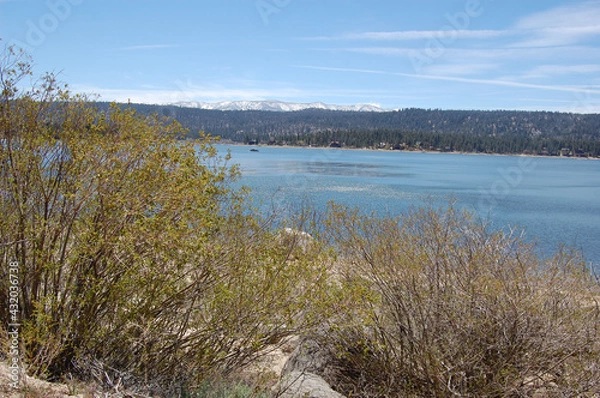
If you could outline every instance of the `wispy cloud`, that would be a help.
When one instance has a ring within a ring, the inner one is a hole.
[[[567,75],[578,75],[587,74],[600,73],[600,65],[596,64],[576,64],[574,65],[541,65],[533,68],[526,73],[522,78],[546,78],[554,76]]]
[[[316,70],[342,72],[355,73],[385,75],[429,80],[433,80],[457,82],[484,85],[490,85],[520,88],[526,88],[542,90],[566,92],[588,94],[600,94],[600,88],[558,85],[550,85],[534,84],[498,79],[477,79],[451,76],[431,75],[397,72],[392,72],[380,70],[361,69],[349,68],[328,67],[305,65],[299,65],[296,67],[300,68]]]
[[[149,50],[164,49],[175,48],[179,47],[179,45],[171,44],[152,44],[148,45],[138,45],[119,48],[118,50],[123,51],[130,51]]]
[[[510,45],[516,47],[546,47],[563,46],[577,44],[600,35],[600,0],[594,0],[581,3],[557,7],[543,12],[537,13],[521,18],[513,26],[497,30],[480,30],[458,29],[387,31],[371,31],[328,36],[305,37],[301,40],[326,41],[414,41],[431,39],[450,42],[468,39],[491,40],[503,37],[515,37],[516,41]]]
[[[443,54],[446,60],[461,61],[465,63],[476,63],[501,62],[529,60],[535,61],[554,60],[558,57],[562,58],[579,59],[588,59],[590,61],[598,59],[598,54],[595,47],[588,46],[552,47],[529,48],[521,47],[511,47],[505,48],[498,45],[498,47],[484,48],[477,47],[467,48],[443,48]],[[343,47],[318,49],[322,51],[327,51],[346,52],[373,55],[396,57],[410,57],[417,51],[426,51],[422,49],[409,47],[371,46],[373,47]]]
[[[75,92],[94,93],[100,96],[103,100],[110,101],[126,102],[129,101],[139,103],[165,104],[190,101],[212,101],[235,100],[261,100],[273,98],[294,98],[306,94],[300,90],[292,89],[254,89],[234,88],[212,87],[187,87],[182,85],[181,88],[167,89],[149,89],[144,88],[136,89],[114,89],[92,86],[81,85],[72,87]]]
[[[568,75],[573,78],[600,72],[600,51],[597,39],[600,33],[600,0],[593,0],[558,7],[523,17],[504,29],[496,30],[417,30],[373,32],[369,31],[326,37],[307,38],[307,40],[335,42],[340,44],[327,48],[323,47],[313,49],[320,51],[353,53],[374,56],[397,57],[403,62],[409,62],[418,78],[437,79],[441,76],[452,77],[462,77],[485,76],[489,78],[477,84],[490,84],[517,87],[521,84],[539,83],[542,79]],[[552,84],[550,80],[544,86],[531,88],[559,91],[578,91],[577,87]],[[489,73],[501,71],[507,77],[494,76],[490,79]],[[564,66],[552,65],[558,59]]]
[[[348,34],[336,36],[328,36],[310,37],[302,38],[302,40],[327,41],[348,40],[394,41],[405,41],[431,39],[447,40],[466,39],[484,39],[502,36],[510,33],[509,31],[497,30],[425,30],[421,31],[417,30],[412,30],[408,31],[395,31],[367,32]]]
[[[527,47],[538,47],[561,46],[576,44],[600,35],[600,1],[596,0],[581,3],[557,7],[544,12],[536,13],[520,19],[512,29],[526,35],[525,39],[518,42],[514,46]]]
[[[178,82],[175,88],[142,87],[138,89],[115,89],[86,85],[72,85],[71,89],[75,92],[84,93],[92,93],[99,96],[101,100],[108,101],[160,104],[166,104],[195,101],[202,102],[217,102],[231,100],[246,100],[251,101],[276,99],[294,101],[302,100],[309,102],[329,98],[349,99],[348,103],[355,103],[358,98],[395,98],[410,99],[414,97],[392,91],[388,91],[344,89],[332,89],[322,88],[318,89],[287,87],[269,87],[255,88],[212,85],[201,86],[188,82]]]
[[[429,75],[455,75],[464,76],[480,74],[496,70],[500,68],[500,64],[490,63],[482,63],[478,64],[476,63],[467,62],[463,63],[443,64],[434,64],[423,67],[423,72]]]

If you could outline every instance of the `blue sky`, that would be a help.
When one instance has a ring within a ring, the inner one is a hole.
[[[61,0],[0,0],[0,45],[18,44],[31,53],[38,72],[55,71],[74,91],[99,94],[102,99],[163,104],[182,101],[277,100],[296,102],[320,101],[333,104],[375,103],[385,108],[512,109],[564,111],[600,113],[600,0],[578,1],[558,0],[369,0]]]

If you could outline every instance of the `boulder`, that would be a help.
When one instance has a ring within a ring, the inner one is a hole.
[[[286,375],[293,372],[305,372],[312,373],[326,377],[330,371],[330,366],[334,359],[329,350],[325,347],[315,338],[307,337],[302,338],[286,363],[282,371],[282,375]]]
[[[333,390],[325,379],[333,373],[333,368],[334,358],[329,350],[318,341],[318,338],[306,337],[300,341],[283,368],[281,379],[274,389],[276,397],[291,398],[301,397],[302,398],[344,398],[343,395]]]
[[[278,237],[281,244],[290,247],[297,249],[302,253],[306,253],[307,251],[315,242],[314,238],[306,232],[290,228],[285,228],[279,231]]]

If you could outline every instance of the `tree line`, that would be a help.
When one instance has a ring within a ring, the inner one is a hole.
[[[300,136],[296,135],[284,135],[268,142],[277,145],[293,145],[300,146],[307,145],[320,147],[329,146],[343,146],[353,148],[370,148],[400,150],[421,150],[447,152],[454,152],[510,154],[523,154],[553,156],[600,157],[600,140],[566,137],[539,136],[535,137],[512,135],[492,135],[456,133],[452,134],[386,130],[371,131],[342,130],[312,133]]]
[[[138,104],[127,104],[143,114],[156,113],[162,117],[176,120],[189,130],[188,137],[198,138],[200,130],[236,142],[274,144],[327,146],[334,140],[349,147],[384,147],[400,149],[454,151],[469,152],[580,156],[600,157],[600,115],[551,112],[416,109],[412,108],[389,112],[354,112],[311,109],[293,112],[247,111],[225,111]],[[100,103],[101,108],[109,105]]]

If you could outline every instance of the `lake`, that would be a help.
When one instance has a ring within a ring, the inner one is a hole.
[[[252,189],[252,197],[256,204],[265,211],[275,209],[281,212],[296,208],[304,201],[322,210],[330,200],[384,216],[396,215],[427,202],[442,205],[447,204],[449,199],[456,201],[457,206],[468,209],[488,221],[494,229],[513,227],[524,228],[526,239],[537,242],[542,253],[552,252],[562,243],[580,249],[596,269],[600,271],[600,161],[582,159],[409,152],[281,147],[258,147],[259,152],[251,152],[248,146],[216,145],[220,152],[231,151],[232,162],[241,165],[242,177],[240,183]]]

